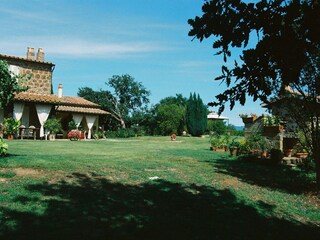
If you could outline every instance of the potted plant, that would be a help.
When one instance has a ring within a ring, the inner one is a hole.
[[[290,138],[283,138],[283,142],[284,154],[286,157],[291,157],[293,152],[293,149],[297,144],[299,140],[300,139],[292,137]]]
[[[70,130],[74,130],[78,129],[77,126],[77,125],[73,119],[69,122],[68,123],[68,128],[69,132]]]
[[[302,159],[306,159],[308,156],[308,152],[305,150],[301,151],[303,152],[299,152],[295,153],[295,156],[298,158]]]
[[[62,128],[60,120],[56,118],[50,118],[45,122],[44,127],[49,133],[49,140],[55,140],[55,137],[58,132],[62,131]]]
[[[4,118],[3,124],[4,134],[6,134],[8,140],[12,140],[14,136],[17,132],[20,126],[20,121],[18,121],[12,118],[6,118],[5,120]]]
[[[234,138],[228,145],[228,146],[230,153],[231,156],[235,156],[239,154],[239,151],[240,143],[237,138]]]
[[[249,114],[251,115],[245,114],[239,114],[240,118],[242,118],[243,123],[247,124],[250,123],[255,123],[253,122],[257,119],[257,115],[253,113]]]
[[[217,135],[219,136],[212,137],[211,140],[211,148],[209,149],[219,152],[225,152],[226,142],[225,138],[223,136]]]
[[[265,115],[263,119],[264,127],[264,134],[269,136],[270,135],[274,135],[282,132],[283,128],[284,127],[280,125],[280,121],[279,117],[275,116]]]
[[[239,141],[238,154],[248,154],[250,151],[250,144],[249,144],[247,139],[242,139]]]
[[[262,136],[261,137],[258,142],[258,145],[261,152],[261,158],[266,158],[271,147],[271,145],[270,141],[266,138]]]
[[[174,141],[176,140],[176,134],[172,133],[174,134],[171,134],[171,140]]]

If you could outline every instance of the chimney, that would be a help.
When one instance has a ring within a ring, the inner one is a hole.
[[[32,48],[28,47],[27,50],[27,59],[30,60],[34,60],[35,55],[34,50],[34,48]]]
[[[36,56],[36,60],[39,61],[44,62],[44,53],[42,48],[39,48]]]
[[[58,98],[62,98],[62,91],[63,89],[62,84],[59,84],[58,89]]]

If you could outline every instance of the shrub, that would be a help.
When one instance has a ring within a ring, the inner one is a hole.
[[[47,120],[44,125],[44,128],[50,132],[50,134],[55,134],[63,130],[62,129],[62,128],[60,120],[55,118],[51,118]]]
[[[110,138],[125,138],[134,137],[135,135],[134,131],[131,129],[119,129],[115,131],[110,131],[106,132],[106,136]]]
[[[239,153],[242,154],[246,154],[250,152],[250,145],[249,145],[247,140],[245,139],[243,139],[239,141]]]
[[[240,142],[239,138],[235,137],[229,142],[228,146],[230,149],[233,148],[239,148],[240,146]]]
[[[73,130],[77,129],[77,125],[73,119],[68,123],[68,130]]]
[[[4,133],[8,135],[14,135],[18,130],[20,126],[20,121],[18,121],[12,118],[7,118],[5,119],[4,119],[3,123]]]
[[[230,140],[230,136],[226,135],[218,135],[216,136],[212,136],[211,139],[211,145],[213,148],[217,148],[221,149],[222,148],[226,148],[229,144]]]
[[[272,162],[272,163],[276,164],[280,163],[283,158],[283,154],[281,150],[277,149],[274,149],[274,148],[270,150],[270,159]]]
[[[316,168],[316,164],[313,157],[309,156],[305,159],[305,161],[303,167],[304,170],[308,172],[315,172]]]
[[[0,157],[2,157],[6,155],[8,150],[8,144],[3,141],[5,140],[1,139],[0,140]]]
[[[93,138],[97,140],[101,138],[104,138],[105,137],[103,132],[96,132],[95,134],[94,132]]]
[[[134,132],[135,136],[143,136],[145,135],[145,131],[143,127],[138,125],[132,125],[130,129]]]
[[[207,127],[208,131],[212,132],[216,134],[221,135],[226,133],[228,128],[224,121],[220,120],[216,120],[218,121],[208,121],[208,125]]]

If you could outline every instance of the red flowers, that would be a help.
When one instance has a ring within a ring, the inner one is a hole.
[[[68,132],[68,138],[71,140],[79,140],[81,135],[81,132],[78,130],[72,130]]]

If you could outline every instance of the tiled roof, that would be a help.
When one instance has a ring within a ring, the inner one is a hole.
[[[17,101],[37,102],[42,103],[49,103],[63,105],[81,106],[84,107],[99,108],[99,105],[95,103],[89,101],[85,99],[80,97],[66,96],[59,98],[58,96],[51,94],[50,95],[33,93],[27,92],[21,92],[17,94],[16,94],[14,99]]]
[[[56,111],[65,112],[85,113],[93,114],[104,115],[111,114],[107,112],[98,108],[81,107],[69,106],[63,106],[61,105],[56,107]]]
[[[58,96],[51,94],[52,95],[39,94],[26,92],[22,92],[20,93],[15,95],[14,101],[19,101],[27,102],[42,103],[47,103],[57,105],[56,108],[57,111],[68,112],[86,113],[93,114],[105,115],[109,113],[101,109],[99,105],[80,97],[66,96],[59,98]]]
[[[16,94],[14,98],[14,100],[19,101],[33,102],[44,103],[59,104],[63,103],[63,99],[62,98],[58,98],[58,96],[54,95],[48,95],[40,94],[25,92],[21,92],[17,94]]]
[[[97,104],[80,97],[70,96],[64,96],[60,99],[63,101],[63,104],[70,105],[82,106],[93,107],[99,107],[99,105]]]
[[[56,65],[50,62],[40,61],[36,60],[28,59],[24,57],[20,57],[9,55],[4,54],[0,54],[0,58],[5,58],[9,59],[8,58],[12,59],[21,60],[32,62],[38,63],[51,65],[53,66]]]

